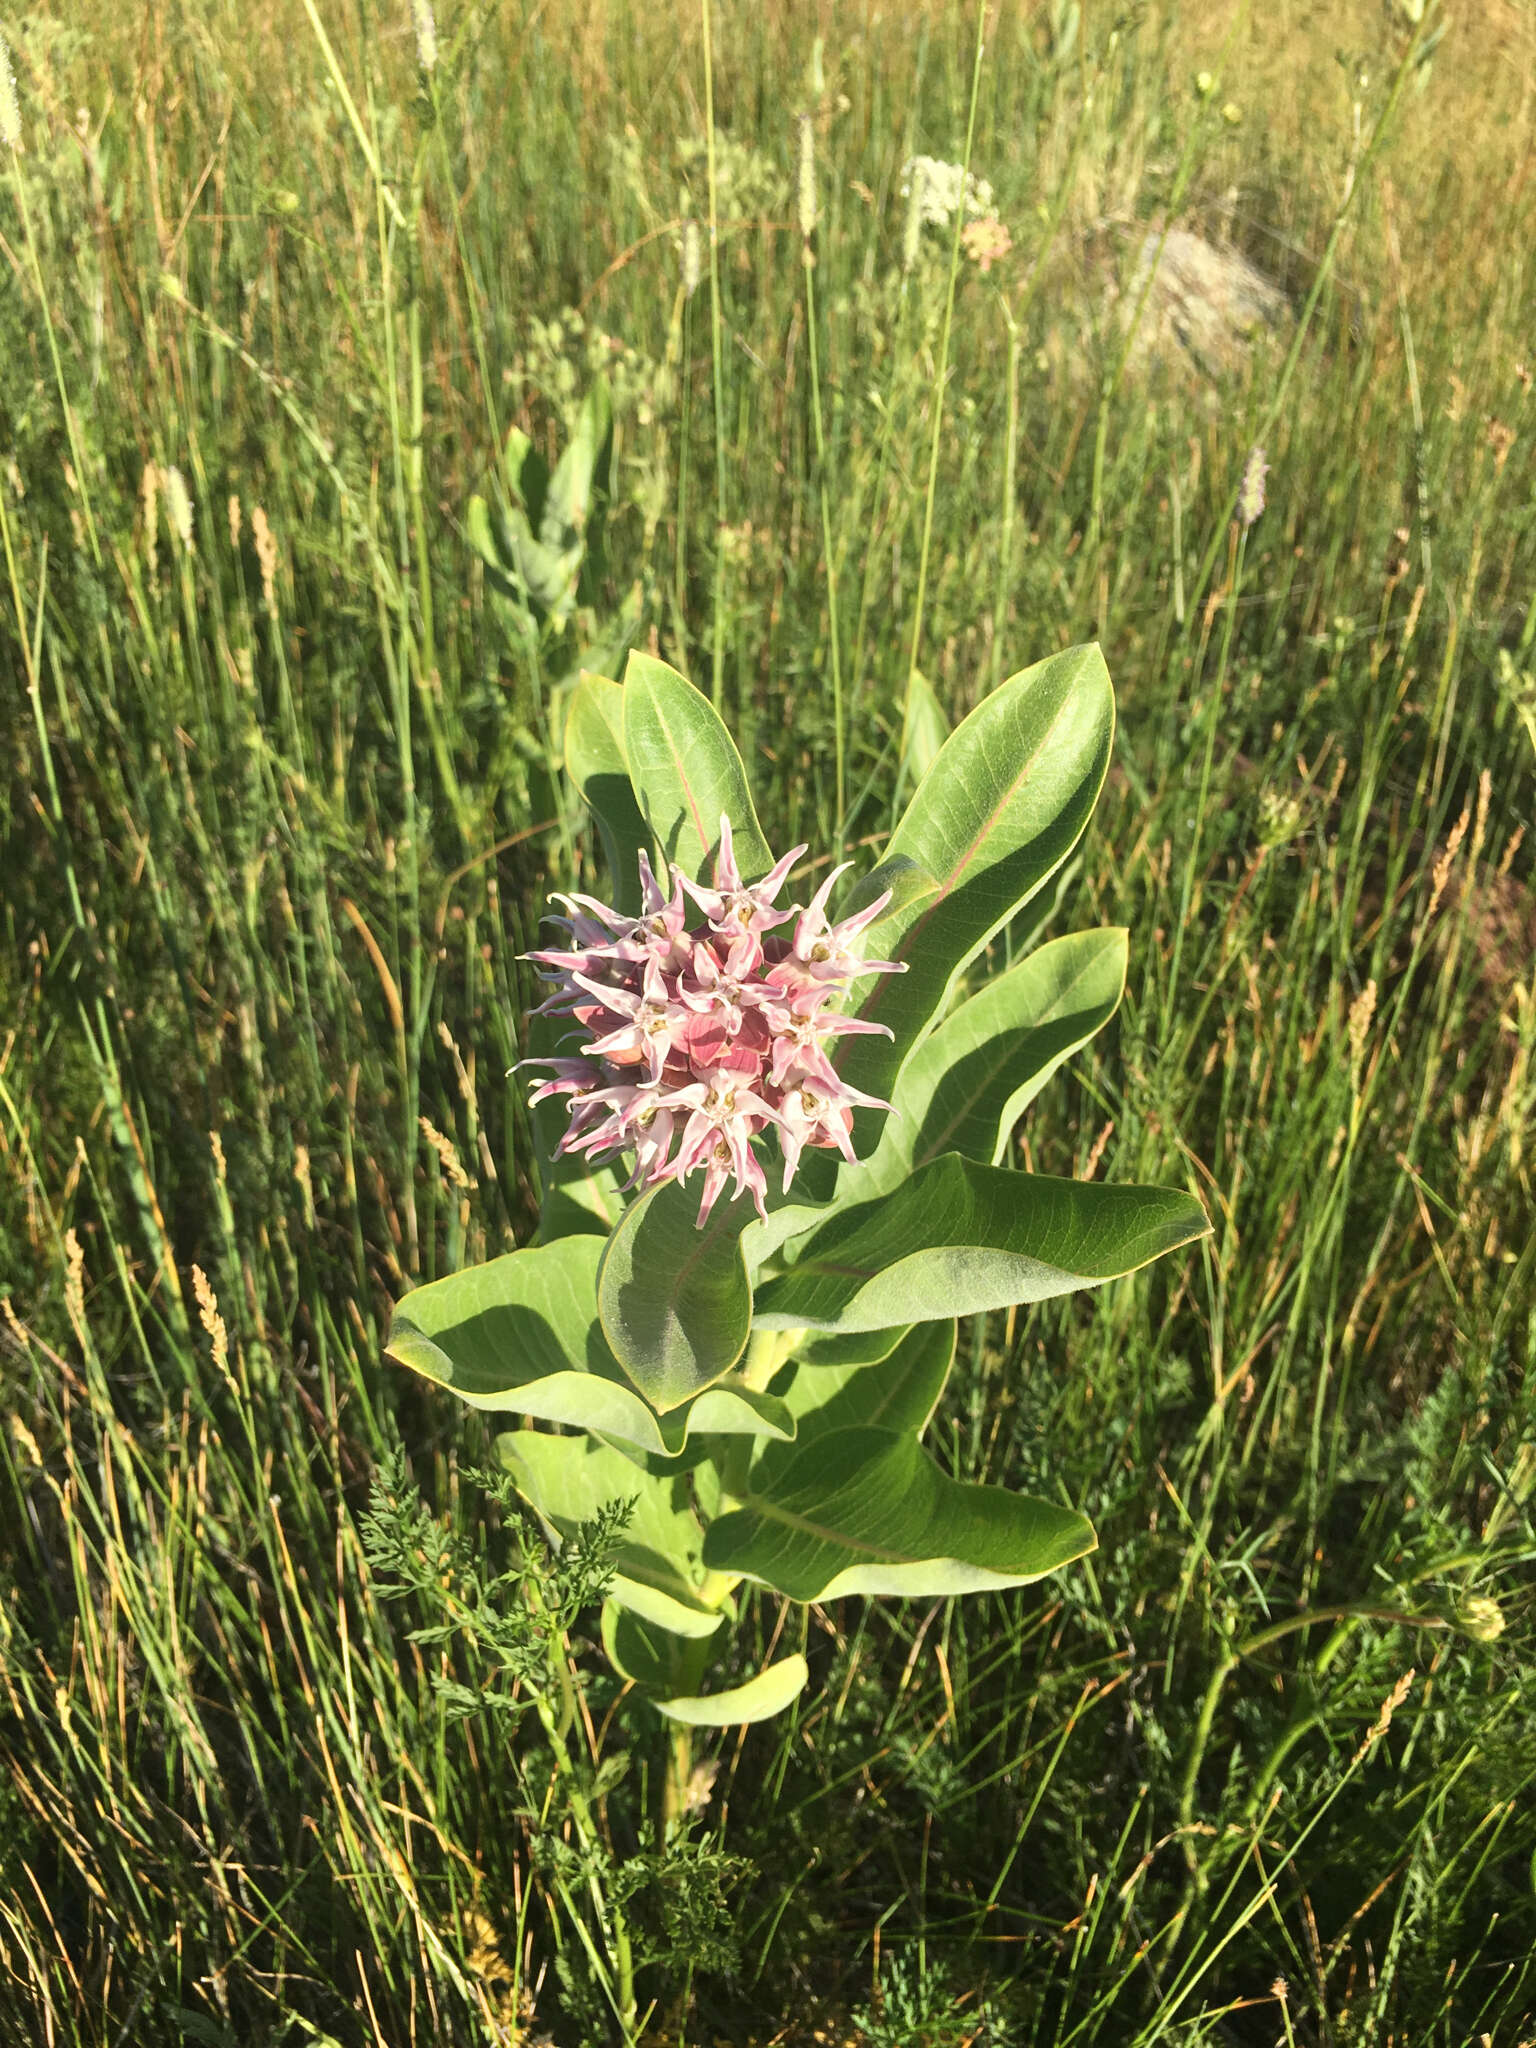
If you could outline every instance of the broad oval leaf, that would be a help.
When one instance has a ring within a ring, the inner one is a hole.
[[[665,1476],[668,1471],[687,1471],[694,1476],[696,1493],[701,1469],[719,1449],[712,1439],[722,1436],[746,1436],[772,1442],[792,1443],[796,1434],[795,1418],[787,1403],[775,1395],[747,1386],[741,1375],[731,1375],[681,1407],[658,1419],[669,1443],[675,1429],[687,1432],[678,1452],[646,1450],[627,1439],[597,1431],[600,1440],[644,1469]]]
[[[482,496],[472,495],[466,507],[466,530],[472,546],[501,585],[508,585],[507,594],[512,594],[508,581],[508,572],[512,565],[509,553],[503,548],[501,537],[493,523],[489,506]]]
[[[762,1328],[871,1329],[1036,1302],[1120,1277],[1209,1231],[1201,1206],[1182,1191],[1037,1176],[981,1165],[949,1153],[921,1169],[892,1192],[838,1214],[806,1241],[794,1266],[762,1288],[755,1306]]]
[[[856,1593],[930,1597],[1004,1588],[1036,1580],[1094,1549],[1096,1538],[1086,1519],[1070,1509],[996,1488],[949,1479],[911,1436],[854,1426],[820,1435],[759,1490],[754,1475],[742,1506],[714,1523],[705,1536],[705,1564],[759,1581],[798,1601],[819,1601]]]
[[[650,1691],[692,1693],[703,1679],[708,1653],[705,1638],[683,1636],[653,1621],[614,1597],[603,1604],[600,1627],[604,1650],[620,1675]]]
[[[610,872],[613,903],[630,914],[638,914],[640,903],[638,856],[641,850],[654,855],[651,836],[630,781],[623,745],[623,692],[619,683],[583,670],[571,694],[565,727],[564,754],[567,772],[596,820]]]
[[[809,1201],[782,1200],[774,1204],[771,1197],[766,1220],[753,1216],[743,1234],[742,1243],[749,1270],[755,1276],[792,1241],[804,1236],[830,1217],[833,1211],[829,1192],[828,1199]],[[806,1178],[807,1156],[802,1155],[800,1178]]]
[[[913,670],[909,677],[904,706],[898,773],[899,784],[922,779],[937,757],[949,735],[950,725],[931,684],[919,671]]]
[[[1086,827],[1109,764],[1114,722],[1113,694],[1100,649],[1090,644],[1061,653],[1014,676],[981,702],[951,735],[922,781],[888,844],[887,860],[910,858],[935,879],[935,889],[879,921],[880,954],[903,963],[908,971],[856,985],[849,998],[863,1017],[888,1025],[894,1038],[852,1038],[838,1067],[850,1084],[887,1097],[905,1058],[939,1013],[954,975],[1017,912],[1063,862]]]
[[[674,669],[646,654],[630,653],[623,686],[625,756],[634,790],[666,862],[675,862],[692,880],[710,880],[722,813],[730,818],[737,866],[747,882],[759,878],[773,866],[773,858],[757,819],[743,762],[725,726],[706,697]]]
[[[740,1240],[753,1211],[745,1198],[719,1202],[702,1228],[696,1226],[698,1196],[674,1181],[651,1188],[629,1207],[604,1246],[597,1282],[598,1311],[609,1346],[631,1380],[662,1415],[678,1407],[729,1372],[740,1361],[752,1329],[752,1290]]]
[[[755,1677],[739,1686],[708,1695],[658,1697],[652,1702],[664,1717],[690,1726],[707,1727],[729,1727],[761,1721],[785,1710],[802,1692],[808,1680],[808,1667],[804,1656],[795,1653],[767,1667]]]
[[[838,904],[836,914],[839,920],[856,915],[882,896],[889,895],[890,900],[877,918],[865,930],[859,952],[861,958],[880,957],[879,940],[887,921],[897,918],[920,899],[932,895],[937,887],[936,879],[909,856],[899,856],[881,862],[852,886]]]
[[[619,1548],[611,1598],[671,1634],[691,1638],[708,1636],[720,1625],[721,1611],[698,1598],[702,1529],[690,1501],[688,1476],[663,1477],[639,1468],[615,1450],[586,1438],[555,1436],[530,1430],[503,1433],[496,1441],[497,1456],[524,1500],[563,1541],[581,1524],[620,1500],[632,1503],[632,1511]]]
[[[871,1365],[813,1368],[797,1362],[781,1392],[798,1425],[794,1444],[767,1444],[751,1466],[753,1488],[771,1491],[806,1445],[829,1432],[854,1427],[871,1427],[920,1438],[937,1406],[954,1359],[958,1326],[953,1318],[914,1326],[885,1360]]]
[[[466,525],[471,544],[482,558],[490,584],[503,595],[525,604],[530,601],[552,614],[568,601],[580,562],[580,548],[561,554],[534,538],[526,513],[519,504],[513,504],[506,512],[493,515],[484,498],[471,497],[466,511]]]
[[[771,1393],[759,1391],[734,1379],[714,1384],[697,1397],[683,1410],[689,1430],[707,1435],[746,1435],[784,1441],[792,1440],[796,1433],[795,1415],[789,1405]]]
[[[572,436],[549,479],[541,511],[539,539],[546,547],[558,552],[579,553],[593,508],[594,487],[608,446],[612,423],[611,401],[606,379],[598,376],[583,400]]]
[[[544,1167],[537,1243],[544,1244],[575,1235],[595,1236],[600,1244],[623,1214],[624,1198],[617,1177],[608,1166],[589,1167],[580,1155],[566,1154]],[[539,1105],[535,1115],[547,1105]]]
[[[792,1356],[799,1363],[814,1369],[873,1366],[891,1355],[907,1334],[904,1325],[890,1328],[848,1333],[807,1331],[796,1344]]]
[[[514,424],[507,432],[502,450],[502,466],[507,492],[514,501],[523,504],[531,493],[540,500],[547,485],[547,473],[541,458],[536,457],[529,436]],[[525,471],[531,471],[536,463],[538,474],[528,476],[525,489]]]
[[[603,1337],[596,1313],[597,1276],[605,1242],[595,1235],[571,1235],[544,1246],[524,1248],[417,1289],[397,1303],[386,1350],[389,1356],[481,1410],[511,1412],[614,1435],[650,1452],[675,1456],[687,1438],[687,1415],[658,1418],[625,1377]]]
[[[653,1704],[664,1716],[687,1725],[727,1727],[768,1718],[788,1706],[804,1687],[809,1673],[804,1658],[797,1654],[773,1664],[742,1685],[705,1696],[694,1691],[704,1675],[707,1652],[699,1642],[680,1642],[612,1602],[604,1606],[601,1625],[604,1648],[619,1674],[647,1690]]]
[[[1017,1119],[1058,1068],[1110,1019],[1122,999],[1127,964],[1128,934],[1119,928],[1058,937],[985,984],[941,1022],[907,1059],[892,1098],[895,1113],[886,1119],[876,1151],[838,1173],[837,1201],[862,1201],[897,1186],[910,1172],[951,1151],[993,1165],[1000,1163]]]

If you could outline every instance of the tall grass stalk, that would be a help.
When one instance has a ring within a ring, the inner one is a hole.
[[[799,174],[803,190],[800,219],[808,354],[811,383],[811,404],[828,614],[828,650],[832,687],[834,734],[834,858],[841,858],[847,819],[845,779],[845,732],[838,597],[839,568],[833,533],[827,452],[825,443],[815,288],[815,245],[816,210],[811,116],[800,115],[801,161]]]
[[[723,710],[725,633],[725,534],[727,524],[725,398],[719,256],[718,174],[714,104],[713,0],[700,0],[704,82],[708,231],[712,396],[715,461],[715,526],[713,560],[711,651],[711,695],[716,710]]]
[[[954,308],[974,144],[985,44],[986,8],[982,4],[977,8],[970,90],[958,201],[953,226],[942,325],[932,400],[927,474],[907,670],[907,690],[910,697],[913,676],[918,673],[938,483],[939,455],[943,423]]]

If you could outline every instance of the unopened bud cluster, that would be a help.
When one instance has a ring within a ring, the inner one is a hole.
[[[641,852],[642,910],[634,918],[584,895],[557,895],[570,945],[528,955],[555,990],[535,1013],[569,1015],[582,1042],[575,1055],[526,1062],[550,1070],[530,1099],[566,1098],[571,1121],[558,1150],[600,1162],[633,1151],[632,1188],[702,1174],[701,1227],[727,1183],[749,1192],[762,1215],[767,1175],[753,1143],[771,1129],[777,1136],[786,1194],[805,1146],[834,1147],[852,1161],[852,1109],[891,1106],[840,1081],[828,1053],[844,1034],[885,1032],[885,1027],[843,1015],[835,1004],[852,980],[867,973],[900,971],[895,963],[859,959],[855,943],[888,903],[890,892],[836,925],[826,915],[829,896],[844,867],[835,868],[805,907],[774,903],[805,846],[794,848],[757,883],[744,883],[735,860],[729,819],[723,816],[712,888],[693,883],[674,865],[669,895]]]

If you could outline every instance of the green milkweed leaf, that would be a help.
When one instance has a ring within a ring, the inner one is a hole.
[[[540,511],[539,540],[545,548],[579,560],[593,506],[594,487],[611,430],[612,420],[611,400],[606,380],[599,376],[585,394],[571,438],[550,475]]]
[[[1038,890],[1068,855],[1087,824],[1107,770],[1113,733],[1113,694],[1098,646],[1083,646],[1059,654],[1007,680],[972,712],[950,736],[920,784],[888,845],[887,860],[910,859],[934,878],[935,887],[872,926],[869,941],[909,970],[856,985],[849,998],[863,1016],[891,1027],[893,1041],[870,1036],[851,1039],[838,1069],[855,1087],[888,1097],[901,1065],[939,1012],[954,975]]]
[[[412,1291],[397,1304],[386,1349],[389,1356],[483,1410],[517,1413],[619,1436],[648,1451],[672,1456],[681,1449],[689,1427],[685,1414],[659,1420],[627,1380],[605,1342],[596,1315],[596,1278],[605,1243],[595,1235],[572,1235],[540,1247],[525,1248]]]
[[[638,855],[643,849],[654,859],[655,848],[630,780],[623,745],[623,689],[605,677],[583,670],[571,692],[565,728],[564,753],[566,769],[597,823],[612,881],[612,899],[618,908],[634,916],[640,909]]]
[[[691,879],[709,881],[723,813],[730,819],[738,868],[747,882],[759,878],[773,866],[773,858],[757,819],[743,762],[727,730],[707,698],[676,671],[647,654],[630,653],[623,686],[624,749],[632,784],[665,861],[676,862]]]
[[[708,1649],[700,1642],[680,1642],[612,1602],[602,1612],[602,1636],[605,1650],[620,1674],[646,1689],[658,1711],[667,1718],[692,1726],[728,1727],[769,1718],[791,1704],[807,1683],[808,1666],[798,1653],[773,1664],[742,1685],[702,1696],[691,1690],[702,1681]]]
[[[387,1354],[481,1410],[517,1413],[590,1431],[653,1455],[671,1458],[683,1452],[690,1431],[792,1438],[796,1429],[791,1411],[772,1395],[726,1382],[658,1417],[612,1357],[596,1314],[597,1275],[604,1248],[601,1238],[583,1233],[515,1252],[412,1291],[396,1307]]]
[[[768,1490],[807,1444],[831,1431],[853,1427],[879,1428],[895,1434],[922,1435],[939,1400],[953,1362],[958,1325],[953,1319],[917,1325],[904,1336],[889,1356],[876,1364],[813,1368],[797,1362],[780,1391],[798,1426],[793,1444],[772,1444],[759,1451],[751,1467],[754,1487]]]
[[[1000,1163],[1018,1117],[1064,1061],[1083,1046],[1114,1014],[1124,989],[1129,934],[1114,928],[1066,936],[1047,943],[983,986],[942,1021],[913,1052],[901,1072],[878,1145],[872,1154],[838,1173],[837,1201],[862,1201],[895,1187],[913,1170],[951,1150],[992,1165]]]
[[[752,1476],[742,1506],[714,1522],[706,1534],[703,1553],[708,1568],[748,1576],[798,1601],[820,1601],[855,1593],[929,1597],[1001,1588],[1035,1580],[1087,1553],[1096,1545],[1092,1528],[1082,1515],[1051,1503],[948,1478],[911,1436],[869,1427],[850,1427],[818,1436],[760,1487]]]
[[[665,1415],[730,1372],[744,1353],[752,1326],[752,1290],[740,1240],[753,1211],[747,1200],[719,1201],[703,1228],[696,1226],[698,1196],[674,1181],[652,1187],[629,1207],[607,1241],[597,1276],[598,1311],[610,1348],[630,1378],[654,1409]]]
[[[813,1369],[859,1367],[876,1364],[891,1355],[908,1332],[904,1326],[843,1334],[808,1330],[797,1341],[793,1353],[795,1361]]]
[[[668,1479],[640,1469],[615,1450],[591,1440],[523,1430],[503,1433],[496,1441],[497,1456],[526,1502],[562,1540],[603,1509],[623,1500],[633,1505],[619,1550],[610,1599],[672,1635],[700,1639],[718,1628],[723,1611],[700,1600],[702,1529],[689,1501],[687,1474]]]
[[[914,670],[909,677],[904,705],[897,784],[919,780],[926,774],[949,736],[950,726],[933,687],[921,673]]]
[[[804,1689],[809,1675],[805,1658],[797,1652],[770,1665],[752,1679],[736,1687],[705,1695],[659,1697],[653,1702],[664,1717],[690,1726],[729,1727],[765,1720],[787,1708]]]
[[[1180,1191],[1058,1179],[983,1166],[949,1153],[919,1170],[892,1192],[839,1213],[805,1241],[793,1266],[761,1288],[755,1308],[762,1328],[871,1329],[1040,1301],[1116,1278],[1209,1231],[1201,1205]]]

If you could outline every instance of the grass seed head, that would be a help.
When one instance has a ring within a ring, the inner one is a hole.
[[[251,516],[251,529],[260,572],[264,605],[269,612],[275,612],[275,579],[277,564],[277,545],[264,509],[259,505],[253,508]]]
[[[189,553],[193,551],[192,502],[184,477],[177,466],[167,465],[161,470],[161,484],[164,494],[168,521],[182,548]]]
[[[1348,1012],[1347,1028],[1351,1076],[1357,1078],[1363,1061],[1367,1041],[1376,1006],[1378,991],[1376,980],[1371,978],[1353,1001]]]
[[[145,464],[141,479],[141,497],[143,513],[144,548],[151,589],[155,587],[157,580],[157,552],[160,482],[160,473],[157,465],[152,461]]]
[[[71,1227],[64,1232],[66,1267],[64,1282],[64,1293],[66,1312],[73,1328],[83,1345],[85,1325],[84,1253],[76,1231]]]
[[[437,30],[431,0],[412,0],[412,16],[419,68],[424,75],[430,77],[436,67],[438,59]]]
[[[215,1365],[222,1377],[229,1378],[229,1348],[227,1328],[222,1317],[213,1287],[202,1267],[194,1263],[192,1267],[193,1286],[201,1323],[211,1342]]]
[[[1264,512],[1266,500],[1265,481],[1268,471],[1264,448],[1255,445],[1248,456],[1241,479],[1237,507],[1239,520],[1245,529],[1250,528]]]
[[[809,244],[814,235],[817,217],[815,177],[814,130],[811,116],[805,112],[798,116],[797,217],[802,238]]]
[[[3,33],[0,33],[0,139],[13,151],[19,154],[23,146],[18,94],[8,46]]]
[[[685,299],[691,299],[698,288],[701,276],[702,265],[700,228],[697,220],[690,218],[683,222],[681,246],[681,281]]]
[[[1376,1718],[1353,1760],[1357,1764],[1363,1760],[1387,1734],[1395,1715],[1407,1698],[1416,1676],[1416,1670],[1411,1666],[1402,1676],[1383,1702]]]

